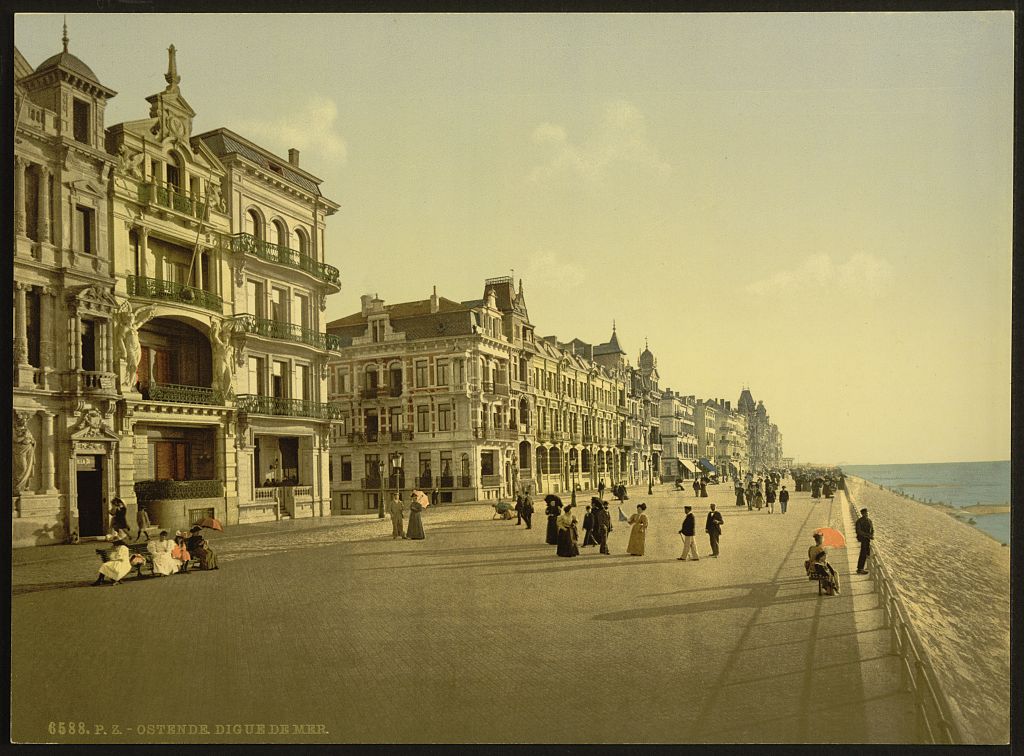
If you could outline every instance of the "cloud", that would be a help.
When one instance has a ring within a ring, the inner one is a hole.
[[[893,269],[886,260],[868,253],[857,253],[844,262],[836,264],[828,254],[820,253],[808,257],[795,269],[778,271],[764,279],[747,284],[744,290],[753,295],[768,295],[780,293],[789,287],[826,286],[835,286],[845,291],[864,296],[879,296],[887,291],[893,281]]]
[[[292,147],[311,153],[310,157],[317,161],[328,160],[343,162],[347,159],[347,142],[339,130],[337,104],[329,98],[314,94],[301,109],[283,113],[276,118],[267,120],[253,119],[239,123],[239,132],[257,142],[266,142],[271,149],[282,152]]]
[[[576,264],[562,260],[552,252],[542,249],[537,251],[529,258],[524,277],[534,285],[538,283],[545,284],[557,289],[578,287],[584,282],[586,275],[584,268]]]
[[[539,124],[532,133],[533,142],[550,152],[546,162],[535,167],[530,176],[532,181],[542,181],[554,176],[567,173],[597,183],[601,182],[610,167],[628,165],[643,167],[665,177],[671,173],[673,167],[659,157],[657,149],[648,140],[646,118],[637,107],[626,101],[613,101],[606,104],[600,120],[594,127],[590,135],[578,143],[573,142],[563,126],[548,122]]]

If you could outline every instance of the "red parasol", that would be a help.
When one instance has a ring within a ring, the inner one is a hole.
[[[827,527],[815,529],[814,533],[822,535],[822,545],[827,548],[842,548],[846,546],[845,536],[835,529]]]
[[[207,528],[223,532],[222,524],[215,518],[207,517],[196,523],[196,526]]]
[[[423,491],[416,489],[411,492],[411,496],[412,500],[416,501],[424,508],[428,507],[430,502],[428,497]]]

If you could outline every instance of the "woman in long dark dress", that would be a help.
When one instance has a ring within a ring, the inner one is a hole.
[[[424,508],[414,496],[410,504],[410,514],[407,528],[406,529],[406,538],[413,540],[422,540],[426,538],[423,530],[421,513]]]
[[[557,535],[558,529],[557,522],[560,512],[558,504],[553,501],[547,503],[545,513],[548,519],[547,526],[546,542],[550,545],[557,545]]]
[[[588,546],[597,545],[597,541],[594,537],[593,533],[595,522],[595,514],[591,506],[587,506],[583,521],[583,529],[585,534],[583,546]]]
[[[576,529],[577,521],[572,512],[573,505],[569,504],[564,507],[564,512],[556,519],[557,529],[557,555],[564,557],[574,557],[579,555],[579,550],[577,542],[578,535]]]

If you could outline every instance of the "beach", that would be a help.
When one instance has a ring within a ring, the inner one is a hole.
[[[848,489],[857,508],[867,507],[875,528],[875,547],[895,581],[895,588],[908,612],[909,618],[924,645],[930,661],[967,743],[1007,743],[1009,738],[1010,549],[984,533],[944,511],[950,508],[925,505],[853,476],[847,476]]]

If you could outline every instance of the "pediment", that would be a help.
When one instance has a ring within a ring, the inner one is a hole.
[[[119,303],[109,287],[98,284],[92,284],[68,288],[67,301],[80,308],[105,313],[111,313],[119,307]]]

